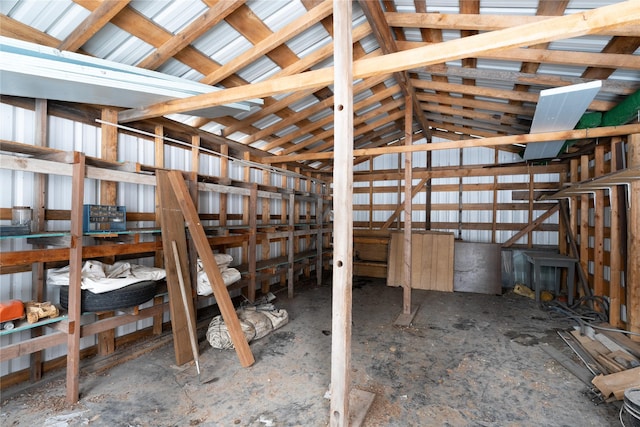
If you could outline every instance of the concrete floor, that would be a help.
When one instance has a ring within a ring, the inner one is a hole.
[[[353,301],[352,376],[353,386],[377,395],[363,423],[368,426],[618,426],[618,407],[610,404],[593,405],[584,385],[539,348],[547,343],[570,355],[553,328],[568,328],[572,323],[551,317],[530,299],[511,293],[500,296],[459,293],[444,293],[413,290],[413,302],[421,305],[411,328],[397,328],[392,325],[401,310],[402,289],[386,287],[382,279],[354,279]],[[176,367],[171,341],[149,353],[99,374],[89,366],[81,370],[81,401],[72,407],[64,404],[65,389],[63,378],[51,380],[46,384],[17,391],[7,390],[2,397],[0,424],[4,426],[281,426],[327,426],[330,402],[324,396],[329,387],[331,342],[331,286],[298,287],[295,299],[289,300],[281,293],[275,303],[289,312],[290,323],[250,345],[257,362],[250,368],[241,368],[233,350],[215,350],[205,341],[201,343],[201,378],[204,383],[199,383],[194,364]]]

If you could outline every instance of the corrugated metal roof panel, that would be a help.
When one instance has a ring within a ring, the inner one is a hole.
[[[272,32],[276,32],[291,22],[307,13],[307,10],[301,2],[273,1],[268,2],[260,1],[249,3],[250,9],[270,28]]]
[[[266,80],[281,70],[279,66],[268,57],[264,56],[254,61],[249,65],[238,71],[236,74],[245,80],[251,83]]]
[[[141,3],[144,3],[146,7],[139,9],[143,15],[148,16],[159,25],[175,35],[190,24],[204,12],[209,8],[199,0],[181,0],[177,2],[132,2],[141,6]],[[155,3],[166,4],[164,7],[159,8]],[[152,9],[158,9],[155,13]],[[154,3],[153,5],[147,5],[150,3]]]
[[[253,46],[248,40],[227,23],[223,21],[192,43],[193,46],[220,64],[224,64],[245,52]]]

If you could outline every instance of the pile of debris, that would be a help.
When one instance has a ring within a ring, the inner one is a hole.
[[[578,364],[570,360],[561,360],[555,355],[551,355],[590,387],[598,401],[611,402],[624,399],[625,390],[640,388],[640,342],[634,341],[622,332],[605,323],[588,325],[584,324],[568,331],[558,331],[559,335],[575,354],[582,364]]]

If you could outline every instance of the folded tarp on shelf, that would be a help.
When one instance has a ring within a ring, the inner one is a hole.
[[[87,260],[83,266],[82,271],[82,276],[81,289],[90,291],[94,293],[102,293],[119,289],[129,285],[143,281],[156,281],[166,278],[166,273],[164,269],[144,266],[123,261],[119,261],[113,264],[107,264],[94,260]],[[61,268],[48,271],[47,284],[50,285],[69,286],[69,265]]]
[[[222,276],[224,284],[228,286],[240,280],[241,276],[240,272],[236,269],[228,266],[233,260],[233,256],[226,254],[214,254],[216,262]],[[211,295],[213,292],[208,278],[206,274],[201,260],[198,258],[197,267],[197,291],[198,295],[205,296]]]

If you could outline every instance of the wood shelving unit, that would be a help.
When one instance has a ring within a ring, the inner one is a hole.
[[[67,343],[67,402],[77,402],[79,394],[80,339],[147,318],[162,322],[162,314],[169,310],[169,304],[162,295],[156,298],[153,306],[104,318],[80,311],[81,268],[84,260],[99,258],[138,258],[155,257],[162,249],[162,241],[143,236],[157,236],[161,231],[157,227],[105,232],[82,232],[84,183],[86,177],[98,180],[156,186],[155,175],[152,168],[95,159],[78,152],[66,152],[0,140],[0,163],[4,169],[71,177],[73,198],[68,212],[56,212],[57,218],[70,219],[71,231],[36,232],[23,236],[2,236],[0,239],[22,239],[35,248],[0,252],[1,275],[31,271],[33,264],[41,265],[44,270],[70,264],[69,308],[67,313],[55,319],[47,319],[32,325],[22,325],[10,331],[3,331],[2,335],[33,329],[32,338],[2,347],[0,357],[1,362]],[[249,201],[250,210],[247,223],[236,225],[216,225],[207,227],[209,244],[216,250],[242,246],[248,257],[239,267],[243,278],[228,289],[241,289],[250,300],[255,298],[259,281],[263,283],[262,290],[266,291],[274,276],[286,277],[289,296],[293,295],[295,273],[306,273],[314,265],[318,284],[322,281],[323,258],[327,253],[324,243],[329,229],[323,221],[328,204],[326,195],[286,188],[280,188],[199,175],[194,178],[198,191],[241,195]],[[260,222],[256,207],[259,199],[280,200],[287,209],[274,223],[270,217]],[[258,248],[268,246],[275,240],[288,248],[286,255],[264,257],[270,254],[263,249],[262,259],[258,260]],[[313,204],[317,210],[314,222],[308,209],[306,218],[299,215],[299,203]],[[294,240],[306,239],[308,246],[294,254]],[[154,214],[138,214],[149,220]],[[219,223],[226,223],[226,219],[217,218]],[[9,209],[4,209],[4,220]],[[154,332],[161,329],[154,325]]]

